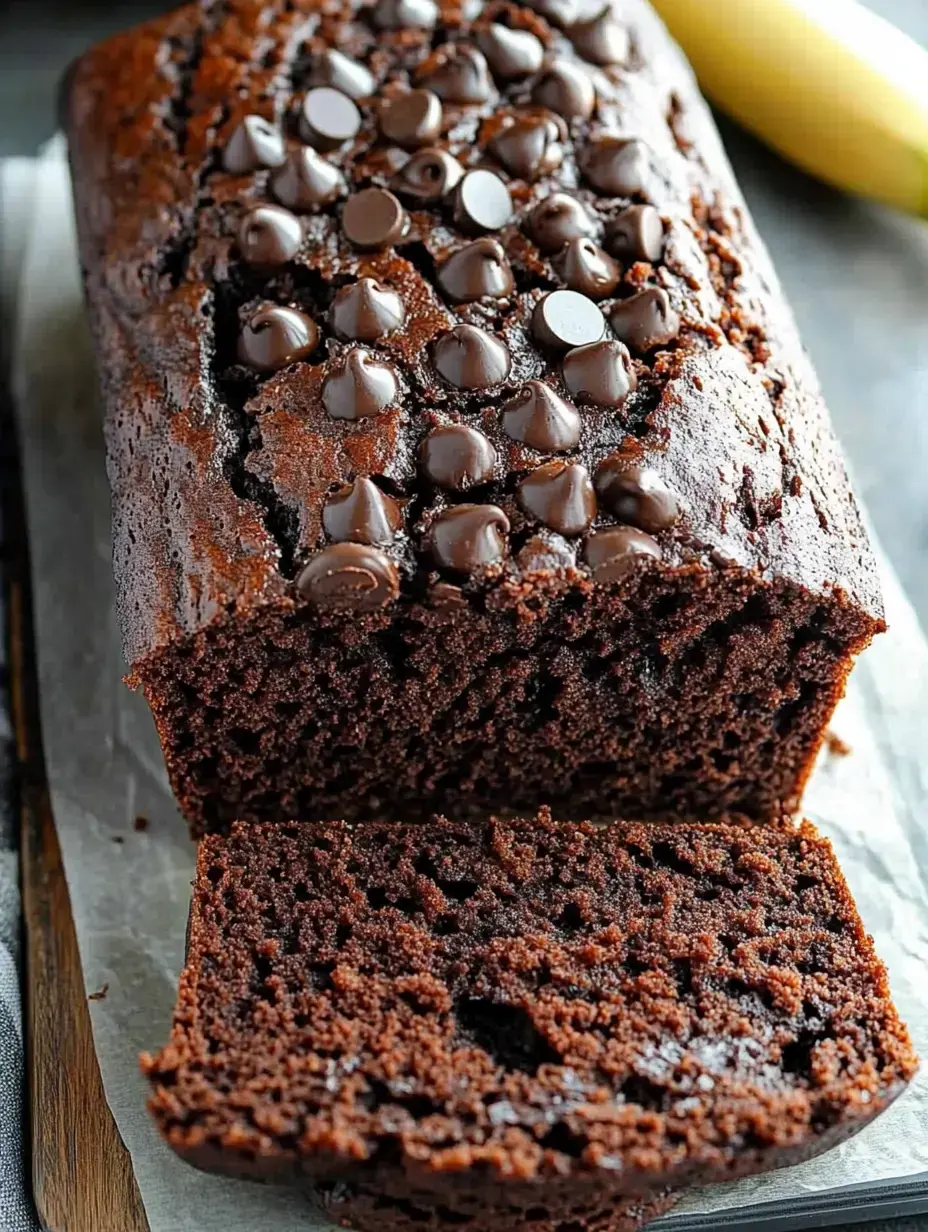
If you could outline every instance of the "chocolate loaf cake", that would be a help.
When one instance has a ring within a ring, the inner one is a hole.
[[[810,366],[687,65],[643,0],[444,1],[227,0],[189,5],[86,53],[71,75],[66,108],[82,260],[105,397],[119,608],[131,678],[151,702],[175,792],[196,832],[258,818],[486,813],[552,802],[564,816],[740,812],[764,820],[795,804],[854,656],[884,624],[873,560]]]
[[[210,836],[201,843],[186,960],[170,1044],[142,1065],[152,1085],[151,1109],[166,1140],[185,1160],[207,1170],[303,1186],[329,1211],[362,1229],[448,1226],[545,1232],[610,1228],[657,1211],[674,1190],[794,1162],[826,1149],[866,1124],[900,1092],[915,1071],[915,1057],[830,846],[811,826],[715,824],[554,823],[546,814],[527,822],[234,824],[228,836]]]

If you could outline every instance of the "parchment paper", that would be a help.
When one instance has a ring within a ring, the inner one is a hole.
[[[108,985],[106,996],[89,1004],[106,1093],[133,1162],[153,1232],[295,1232],[325,1225],[301,1199],[285,1193],[201,1175],[179,1162],[159,1140],[145,1111],[146,1089],[137,1069],[137,1053],[166,1042],[183,944],[194,852],[173,803],[146,705],[121,684],[123,670],[112,602],[109,496],[103,466],[100,414],[81,299],[66,169],[58,146],[41,161],[19,310],[15,381],[25,467],[45,752],[54,811],[62,844],[88,993]],[[878,640],[857,667],[833,728],[852,748],[848,757],[824,753],[807,795],[805,811],[833,840],[867,926],[889,968],[895,997],[922,1054],[928,1058],[928,835],[926,831],[928,650],[912,611],[887,565],[884,584],[891,632]],[[766,1176],[693,1193],[663,1225],[681,1228],[695,1216],[774,1201],[793,1205],[804,1196],[928,1171],[928,1064],[908,1092],[872,1126],[822,1159]],[[137,816],[147,818],[147,829],[135,830]]]

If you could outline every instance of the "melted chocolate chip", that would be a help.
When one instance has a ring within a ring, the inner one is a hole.
[[[563,161],[565,133],[561,122],[553,116],[529,115],[524,117],[518,117],[494,137],[489,144],[490,153],[513,175],[523,180],[532,181],[557,169]]]
[[[380,128],[383,135],[389,140],[407,149],[430,145],[440,134],[442,122],[442,105],[437,95],[430,90],[415,89],[383,102],[380,114]]]
[[[614,409],[622,406],[631,392],[637,387],[637,379],[627,347],[622,343],[612,340],[605,340],[570,351],[565,357],[562,368],[565,384],[572,395],[582,401]]]
[[[622,274],[621,266],[588,237],[570,240],[553,263],[557,272],[568,287],[592,299],[601,299],[612,294],[618,285]]]
[[[406,313],[402,300],[397,293],[371,277],[363,277],[355,283],[342,287],[335,296],[330,311],[330,319],[333,330],[342,339],[373,342],[399,329],[405,323]]]
[[[589,537],[585,546],[585,558],[593,573],[594,581],[601,583],[609,583],[621,580],[633,571],[644,558],[660,558],[661,553],[659,545],[651,536],[627,527],[619,527],[601,531]]]
[[[570,26],[568,35],[576,51],[583,59],[600,66],[627,63],[630,51],[630,41],[627,29],[619,23],[614,14],[611,5],[607,5],[600,14],[591,20],[576,23]]]
[[[620,521],[652,534],[669,529],[678,521],[680,514],[679,503],[673,491],[658,473],[650,468],[631,464],[617,452],[603,460],[595,473],[595,486],[603,502]]]
[[[351,195],[345,204],[342,214],[341,222],[344,235],[355,247],[366,250],[380,249],[397,243],[409,229],[409,219],[398,199],[389,191],[376,187],[369,187]]]
[[[476,169],[465,174],[456,187],[454,195],[454,219],[460,228],[471,233],[478,233],[499,230],[509,222],[512,216],[512,200],[508,189],[498,175],[486,169]]]
[[[356,100],[368,97],[374,93],[375,80],[372,74],[364,65],[336,50],[329,48],[320,53],[314,60],[309,79],[310,86],[330,86],[351,98]]]
[[[320,608],[348,612],[368,612],[376,610],[395,600],[399,593],[399,577],[396,567],[384,553],[373,547],[359,543],[345,542],[327,547],[313,557],[300,574],[296,584],[298,592],[306,599]]]
[[[458,44],[447,44],[438,51],[438,61],[420,81],[444,101],[459,104],[475,104],[487,101],[493,92],[487,63],[483,54],[475,48]]]
[[[269,189],[274,198],[284,206],[297,211],[312,211],[320,209],[334,202],[345,191],[345,182],[341,171],[311,148],[303,146],[290,152],[284,164],[272,173],[269,180]]]
[[[332,87],[322,86],[310,89],[304,98],[300,114],[299,127],[302,139],[321,151],[333,150],[354,138],[360,129],[362,121],[361,114],[355,102],[347,95]]]
[[[487,482],[492,478],[496,459],[496,450],[484,434],[463,424],[450,424],[435,428],[425,437],[420,450],[420,462],[425,473],[434,484],[451,490],[462,491]]]
[[[659,287],[648,287],[628,299],[617,301],[610,313],[610,323],[616,336],[634,350],[642,352],[667,344],[677,337],[680,329],[680,318],[671,305],[666,291]]]
[[[440,376],[458,389],[478,389],[487,388],[506,379],[511,367],[510,353],[504,342],[482,328],[462,323],[439,337],[433,345],[432,356],[434,365]]]
[[[585,296],[570,290],[558,290],[546,294],[535,307],[531,321],[532,335],[541,345],[562,350],[570,349],[599,341],[605,332],[605,321],[599,308]]]
[[[541,67],[544,55],[544,47],[540,40],[529,31],[513,29],[494,23],[478,32],[477,41],[488,62],[493,75],[505,81],[514,80],[536,73]]]
[[[520,482],[518,493],[519,503],[528,514],[553,530],[568,536],[579,535],[586,531],[596,515],[596,501],[593,486],[586,468],[580,464],[554,460],[538,467]]]
[[[633,196],[644,192],[648,181],[650,164],[648,147],[637,138],[626,138],[613,134],[604,133],[590,139],[582,153],[579,160],[582,173],[594,189],[608,196]]]
[[[223,152],[223,165],[225,170],[233,174],[245,174],[259,169],[276,167],[283,163],[285,156],[284,140],[281,132],[273,123],[257,115],[246,115],[232,133]]]
[[[590,213],[579,201],[565,193],[554,193],[539,202],[532,210],[525,221],[524,229],[540,250],[546,254],[560,251],[570,240],[581,238],[594,238],[597,233],[597,225]]]
[[[436,517],[429,528],[426,542],[433,559],[441,567],[462,573],[468,573],[478,568],[498,563],[503,558],[506,548],[505,538],[510,528],[509,521],[502,509],[494,505],[462,504],[446,510]]]
[[[319,344],[320,332],[312,318],[293,308],[269,304],[255,312],[244,326],[238,341],[238,357],[243,364],[262,372],[274,372],[309,357]]]
[[[360,476],[350,484],[339,487],[326,501],[322,517],[324,530],[332,541],[371,544],[390,544],[402,522],[401,508],[390,496],[382,492],[369,478]]]
[[[608,226],[606,236],[606,247],[617,257],[626,262],[643,261],[655,263],[661,259],[665,242],[663,222],[657,209],[649,205],[632,205],[621,212]]]
[[[379,0],[374,8],[372,16],[374,24],[381,30],[400,30],[414,28],[429,30],[436,25],[439,15],[438,5],[431,0]]]
[[[512,439],[545,453],[566,451],[575,448],[580,441],[581,419],[575,407],[564,399],[549,386],[538,380],[530,380],[502,407],[501,422],[504,432]]]
[[[514,288],[513,274],[504,249],[496,240],[485,237],[473,242],[451,255],[438,270],[437,279],[439,286],[449,298],[457,302],[471,302],[485,297],[502,298],[510,295]]]
[[[285,209],[271,205],[262,205],[249,210],[243,217],[238,236],[238,247],[243,260],[250,265],[257,267],[272,268],[292,260],[302,245],[303,233],[299,219]]]
[[[569,61],[557,60],[541,75],[531,91],[533,101],[547,108],[557,115],[569,119],[588,119],[592,115],[596,100],[595,88],[592,78],[586,69]]]
[[[324,407],[332,418],[354,421],[378,415],[396,401],[398,390],[397,376],[392,367],[376,360],[367,352],[360,349],[351,349],[341,362],[331,368],[324,379],[321,392]]]
[[[439,201],[456,186],[464,174],[464,168],[452,155],[437,147],[416,152],[393,177],[392,186],[395,191],[416,201],[427,204]]]
[[[575,556],[570,546],[562,540],[555,541],[539,534],[533,536],[527,541],[519,552],[516,559],[520,570],[523,574],[529,574],[542,572],[546,573],[571,568],[575,565]]]

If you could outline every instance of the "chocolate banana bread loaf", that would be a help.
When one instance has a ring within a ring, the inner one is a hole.
[[[240,819],[484,814],[552,802],[563,815],[704,815],[730,808],[764,820],[795,804],[854,656],[884,623],[872,557],[810,366],[687,65],[643,0],[443,0],[223,0],[189,5],[86,53],[71,75],[66,106],[80,245],[105,397],[119,608],[131,679],[150,700],[176,795],[197,833]]]
[[[614,1228],[617,1218],[644,1218],[636,1203],[667,1203],[672,1190],[798,1161],[827,1148],[866,1124],[902,1090],[917,1066],[908,1036],[891,1002],[886,979],[826,840],[806,825],[555,823],[546,815],[525,822],[240,824],[201,843],[184,972],[169,1045],[142,1063],[152,1086],[151,1111],[173,1150],[200,1168],[307,1187],[326,1208],[360,1229],[453,1227],[547,1232]]]

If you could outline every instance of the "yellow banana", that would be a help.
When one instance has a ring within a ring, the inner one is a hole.
[[[719,106],[797,165],[842,189],[928,217],[928,53],[904,33],[854,0],[651,0],[690,59],[706,93]]]

